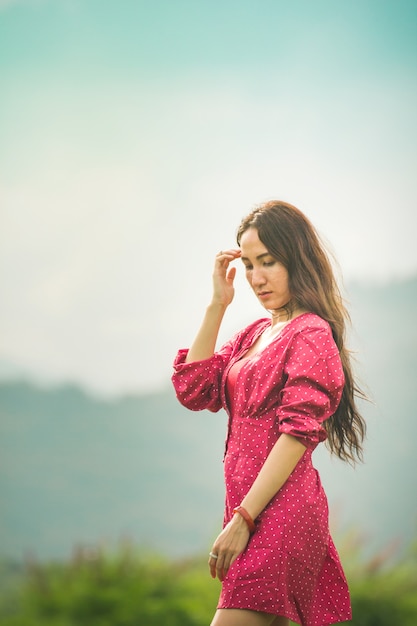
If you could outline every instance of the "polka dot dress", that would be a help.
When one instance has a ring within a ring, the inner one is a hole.
[[[327,500],[317,471],[313,466],[311,456],[316,445],[327,437],[322,422],[333,414],[339,403],[344,383],[343,373],[338,352],[328,324],[316,315],[306,313],[289,322],[275,340],[261,351],[246,358],[245,354],[269,324],[271,320],[259,320],[236,335],[209,359],[185,364],[186,350],[179,350],[174,363],[173,383],[180,402],[192,410],[208,409],[215,412],[224,407],[229,417],[225,448],[224,469],[226,492],[224,524],[231,519],[233,508],[238,506],[248,491],[280,434],[287,433],[297,437],[306,447],[306,451],[287,481],[257,518],[257,529],[250,539],[247,547],[232,565],[223,583],[218,608],[235,608],[250,609],[285,616],[304,626],[324,626],[351,619],[349,592],[337,552],[329,533]]]

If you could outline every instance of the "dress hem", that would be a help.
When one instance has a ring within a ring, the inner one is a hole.
[[[284,617],[301,626],[331,626],[337,624],[342,624],[352,620],[352,615],[351,613],[343,617],[333,618],[333,621],[310,621],[306,622],[300,621],[299,615],[292,614],[290,610],[277,612],[277,610],[264,610],[250,606],[237,606],[236,603],[230,603],[226,606],[222,603],[219,602],[216,608],[219,609],[232,609],[253,611],[259,613],[263,613],[277,617]]]

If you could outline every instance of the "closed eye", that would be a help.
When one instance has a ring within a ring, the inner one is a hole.
[[[250,264],[246,262],[243,262],[245,269],[246,270],[253,269],[253,266]]]

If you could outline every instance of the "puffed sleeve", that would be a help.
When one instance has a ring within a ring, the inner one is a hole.
[[[210,358],[205,360],[186,363],[185,361],[188,351],[187,349],[183,349],[178,352],[174,362],[174,372],[172,376],[172,380],[177,398],[184,407],[196,411],[206,409],[210,410],[214,412],[218,411],[222,406],[220,392],[221,380],[224,367],[224,360],[216,354]]]
[[[297,335],[288,350],[284,369],[285,377],[285,382],[280,393],[280,400],[277,412],[277,416],[279,424],[279,432],[289,434],[299,439],[307,448],[314,449],[318,443],[326,439],[327,435],[323,425],[324,420],[328,419],[336,410],[340,401],[344,384],[344,376],[339,354],[330,331],[321,330],[303,333]]]
[[[207,409],[213,412],[219,411],[222,407],[221,393],[223,373],[238,340],[238,336],[224,344],[212,357],[201,361],[185,362],[189,349],[179,349],[173,364],[174,372],[171,379],[179,402],[189,409],[195,411]]]

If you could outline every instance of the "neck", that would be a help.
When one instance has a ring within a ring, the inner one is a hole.
[[[282,322],[289,321],[295,314],[297,309],[292,305],[291,301],[284,306],[270,311],[271,315],[272,325]]]

